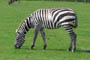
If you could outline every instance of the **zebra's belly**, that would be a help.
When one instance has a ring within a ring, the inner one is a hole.
[[[50,22],[46,23],[43,23],[43,27],[49,29],[56,29],[61,27],[61,25],[56,26],[52,23],[54,22]]]
[[[60,27],[56,27],[52,28],[50,27],[48,28],[47,26],[47,29],[57,29],[61,27],[59,26]]]

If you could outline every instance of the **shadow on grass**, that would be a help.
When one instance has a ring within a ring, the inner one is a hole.
[[[45,49],[47,50],[43,50],[45,51],[67,51],[67,49]],[[90,50],[76,50],[76,52],[86,53],[90,53]],[[42,50],[44,49],[39,49],[33,48],[35,49],[31,49],[33,50]],[[30,49],[28,48],[20,48],[22,49],[32,50]]]
[[[65,49],[47,49],[45,50],[57,51],[68,51]]]
[[[77,50],[77,52],[89,53],[90,53],[90,50]]]
[[[76,50],[76,52],[86,53],[90,53],[90,50]],[[59,51],[68,51],[65,49],[46,49],[48,50]]]
[[[65,49],[45,49],[47,50],[43,50],[46,51],[68,51]],[[40,49],[34,48],[32,49],[28,48],[20,48],[22,49],[33,50],[42,50],[44,49]]]

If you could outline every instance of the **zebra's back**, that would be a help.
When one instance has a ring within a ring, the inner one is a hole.
[[[64,25],[68,25],[66,24],[73,26],[73,27],[77,27],[77,17],[75,13],[72,9],[66,8],[53,8],[49,9],[40,9],[31,14],[31,17],[34,17],[32,18],[33,24],[39,24],[39,23],[45,28],[51,28],[49,29],[53,28],[51,29],[56,28],[57,28]]]

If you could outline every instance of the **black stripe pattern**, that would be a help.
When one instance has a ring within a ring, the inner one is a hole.
[[[55,29],[62,26],[67,25],[69,25],[73,27],[77,27],[77,17],[75,13],[72,9],[66,8],[54,8],[50,9],[40,9],[34,12],[28,17],[26,17],[28,18],[24,20],[18,30],[21,29],[22,29],[23,32],[24,30],[25,34],[29,29],[33,27],[37,24],[42,24],[40,25],[44,28],[53,29]],[[68,30],[67,28],[66,30]]]

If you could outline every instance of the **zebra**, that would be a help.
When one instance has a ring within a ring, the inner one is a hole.
[[[68,49],[70,51],[75,52],[76,50],[76,39],[77,35],[76,34],[73,30],[74,27],[75,29],[78,25],[76,13],[70,8],[49,8],[47,9],[39,9],[35,11],[31,14],[22,22],[18,28],[17,30],[16,28],[16,37],[15,48],[21,48],[21,47],[25,40],[25,36],[27,32],[28,32],[30,28],[33,28],[35,32],[34,31],[34,35],[32,45],[30,49],[33,49],[34,45],[35,47],[35,43],[39,30],[40,32],[42,37],[44,41],[44,45],[43,49],[45,50],[47,46],[45,32],[44,33],[44,28],[51,29],[56,29],[61,27],[65,27],[64,28],[68,33],[71,39],[70,45]]]
[[[18,1],[20,4],[20,0],[9,0],[8,3],[9,5],[15,2],[16,1]]]

